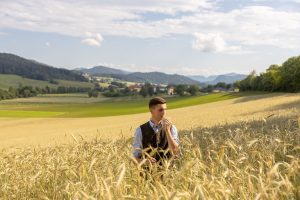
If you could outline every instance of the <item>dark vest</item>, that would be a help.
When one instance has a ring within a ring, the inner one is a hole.
[[[159,133],[161,138],[159,143],[157,145],[157,141],[155,132],[151,126],[149,121],[139,126],[141,127],[142,135],[142,141],[143,149],[144,149],[150,146],[155,149],[152,150],[158,149],[157,150],[157,152],[152,152],[151,148],[150,150],[149,148],[146,152],[153,157],[158,161],[159,161],[163,158],[167,158],[171,157],[171,153],[166,151],[168,147],[167,135],[163,134],[162,135],[162,131]]]

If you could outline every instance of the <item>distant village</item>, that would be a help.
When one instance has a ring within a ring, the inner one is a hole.
[[[184,96],[187,95],[195,95],[198,93],[209,93],[232,92],[239,92],[239,89],[232,84],[228,84],[221,82],[214,85],[208,85],[204,87],[200,87],[200,85],[185,85],[181,84],[177,85],[173,84],[165,85],[167,84],[144,83],[132,82],[123,81],[115,78],[100,76],[90,75],[84,72],[83,76],[95,84],[95,91],[90,91],[90,97],[94,96],[98,96],[97,91],[102,93],[104,95],[109,97],[126,96],[126,95],[139,94],[143,96],[151,96],[155,94],[164,94],[169,96],[176,95]]]

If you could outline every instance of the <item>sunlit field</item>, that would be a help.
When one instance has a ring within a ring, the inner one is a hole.
[[[299,126],[296,118],[272,117],[266,119],[235,123],[228,125],[205,128],[197,128],[180,132],[182,156],[174,161],[173,165],[169,166],[171,162],[166,162],[163,168],[158,169],[154,164],[150,172],[143,171],[140,166],[135,163],[131,156],[131,139],[119,137],[106,142],[96,138],[88,141],[73,137],[73,142],[66,145],[47,147],[12,149],[2,150],[0,168],[0,197],[10,199],[269,199],[284,199],[295,200],[300,198],[300,137]],[[148,179],[143,179],[139,173],[146,175]]]
[[[267,199],[282,199],[295,200],[300,198],[300,131],[299,126],[300,94],[274,93],[269,94],[247,96],[220,101],[168,110],[167,115],[174,123],[179,131],[182,154],[180,158],[173,160],[173,164],[167,161],[162,169],[153,164],[150,172],[145,171],[133,160],[131,146],[135,127],[150,118],[149,113],[102,117],[74,118],[0,118],[1,131],[0,136],[0,144],[2,148],[0,155],[0,199]]]
[[[146,112],[148,111],[147,104],[150,98],[151,97],[144,98],[140,96],[112,98],[109,98],[102,96],[95,98],[90,98],[85,94],[54,94],[49,95],[41,95],[37,97],[26,98],[22,98],[0,101],[0,117],[62,117],[66,118],[75,117],[96,117],[111,116],[133,114]],[[167,96],[166,98],[168,102],[168,108],[171,109],[219,101],[236,98],[243,96],[253,95],[251,93],[215,93],[217,94],[212,94],[189,97],[179,97]]]
[[[134,114],[99,117],[81,117],[77,118],[57,117],[48,118],[44,117],[39,117],[35,118],[31,117],[4,117],[0,118],[0,147],[16,147],[32,145],[53,145],[71,142],[72,140],[71,134],[88,140],[97,136],[106,139],[114,138],[123,135],[127,138],[132,137],[135,128],[149,119],[150,115],[148,112]],[[231,124],[240,121],[258,120],[269,116],[273,117],[277,117],[289,115],[299,115],[300,105],[300,94],[278,93],[271,93],[273,94],[254,95],[197,105],[171,109],[168,103],[168,108],[167,115],[176,126],[178,130],[191,130],[197,127],[210,127],[216,125]],[[144,102],[143,109],[147,110],[147,102]]]
[[[275,1],[259,0],[246,1],[240,0],[229,1],[211,0],[162,0],[158,1],[140,0],[55,0],[49,1],[27,0],[0,0],[0,200],[300,200],[300,0],[279,0]],[[142,157],[137,158],[136,150],[142,152]]]

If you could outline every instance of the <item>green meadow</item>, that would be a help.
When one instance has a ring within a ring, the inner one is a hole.
[[[25,78],[18,75],[8,74],[0,74],[0,88],[3,89],[8,89],[9,87],[13,87],[15,88],[19,86],[20,84],[24,86],[40,87],[44,88],[44,87],[48,86],[51,88],[55,88],[59,86],[72,87],[93,87],[93,84],[88,82],[84,82],[74,81],[63,80],[55,79],[58,83],[59,84],[53,84],[48,81],[37,80],[33,79]]]
[[[65,118],[80,117],[96,117],[111,116],[133,114],[147,112],[148,110],[147,105],[150,97],[145,98],[141,97],[126,97],[108,98],[101,96],[97,98],[88,98],[86,94],[66,94],[64,95],[42,95],[37,97],[17,99],[1,101],[0,104],[0,117],[61,117]],[[168,109],[172,109],[201,104],[225,100],[253,94],[251,93],[218,93],[214,94],[210,94],[191,97],[166,97]]]

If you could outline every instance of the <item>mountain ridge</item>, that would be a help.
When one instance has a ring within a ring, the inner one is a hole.
[[[136,82],[148,82],[156,84],[193,84],[202,85],[215,84],[219,82],[232,83],[236,81],[244,79],[247,75],[235,73],[231,73],[216,75],[207,76],[199,75],[191,75],[169,74],[162,72],[157,71],[147,72],[132,72],[124,70],[100,65],[89,68],[76,68],[71,70],[63,68],[57,68],[31,59],[27,59],[20,56],[9,53],[0,53],[0,74],[14,74],[22,76],[28,78],[39,80],[45,80],[49,81],[53,79],[59,79],[77,81],[87,81],[87,79],[82,76],[85,72],[86,73],[92,76],[103,76],[110,77],[118,79],[125,81]]]
[[[17,55],[9,53],[0,53],[0,74],[13,74],[32,79],[39,80],[45,80],[49,81],[53,79],[58,79],[76,81],[81,81],[86,82],[87,80],[81,75],[73,71],[63,68],[59,68],[48,65],[31,59],[27,59]]]
[[[237,81],[242,80],[248,75],[236,73],[232,72],[233,73],[229,73],[217,75],[204,76],[202,75],[195,75],[187,76],[194,80],[196,80],[200,82],[208,85],[209,84],[214,85],[212,84],[216,84],[219,82],[224,82],[228,84],[231,84]]]
[[[96,67],[88,68],[78,68],[75,70],[85,73],[87,73],[93,76],[107,76],[125,81],[136,82],[149,82],[157,84],[200,84],[199,82],[188,77],[183,75],[175,74],[168,74],[161,72],[156,71],[150,72],[131,72],[114,68],[107,67],[103,66],[94,66]]]

